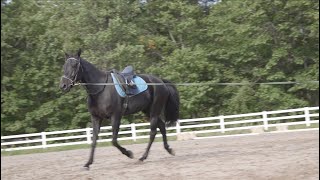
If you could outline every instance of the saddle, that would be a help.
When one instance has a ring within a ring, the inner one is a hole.
[[[135,95],[145,90],[143,89],[147,89],[143,87],[142,89],[139,85],[138,87],[135,82],[137,81],[139,82],[143,81],[140,77],[136,76],[132,66],[128,66],[121,72],[116,71],[118,70],[112,70],[112,76],[114,80],[114,82],[118,82],[120,84],[117,86],[117,90],[119,90],[119,86],[125,94],[125,95],[130,96]],[[118,92],[119,94],[119,91]]]
[[[133,79],[135,76],[135,74],[132,66],[128,66],[119,74],[123,77],[126,84],[129,90],[129,88],[131,88],[135,89],[136,87],[136,86],[133,81]]]

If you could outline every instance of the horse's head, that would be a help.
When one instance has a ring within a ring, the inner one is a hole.
[[[80,57],[81,53],[81,49],[79,49],[76,55],[70,55],[66,53],[65,54],[65,62],[63,66],[63,75],[61,78],[60,83],[60,87],[63,91],[68,92],[75,84],[77,82],[80,80],[81,73],[79,71],[81,68],[81,62]]]

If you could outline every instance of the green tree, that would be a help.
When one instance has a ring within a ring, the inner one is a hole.
[[[75,52],[79,47],[84,50],[83,57],[102,70],[121,69],[128,65],[133,65],[137,73],[153,74],[174,82],[205,83],[228,82],[255,82],[297,81],[302,83],[287,85],[262,85],[230,86],[203,85],[195,86],[178,86],[181,99],[181,118],[212,116],[231,114],[319,105],[319,84],[308,81],[319,81],[319,2],[314,0],[273,0],[269,1],[257,0],[224,0],[218,3],[212,1],[182,0],[149,0],[144,3],[133,0],[100,0],[62,1],[14,0],[9,3],[1,2],[1,134],[5,135],[87,127],[90,123],[86,105],[86,92],[80,87],[74,87],[70,93],[63,94],[58,87],[64,61],[64,52]],[[141,113],[123,118],[123,123],[140,122],[145,120]]]

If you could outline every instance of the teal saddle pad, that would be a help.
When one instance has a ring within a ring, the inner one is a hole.
[[[114,85],[117,92],[121,97],[134,96],[138,94],[147,90],[148,86],[144,80],[140,77],[139,76],[135,76],[133,79],[133,81],[136,85],[136,88],[134,89],[130,89],[131,94],[129,95],[126,94],[124,89],[122,88],[120,83],[116,77],[116,76],[118,76],[113,73],[111,73],[112,78],[115,85]]]

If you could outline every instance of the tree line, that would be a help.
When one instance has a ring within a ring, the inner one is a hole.
[[[319,105],[319,83],[310,81],[319,81],[319,0],[228,0],[216,1],[182,0],[109,0],[65,0],[15,0],[9,1],[1,0],[1,135],[6,135],[87,127],[91,123],[86,104],[86,91],[79,86],[75,87],[67,94],[62,93],[58,87],[64,61],[64,52],[74,52],[79,48],[83,49],[82,57],[95,65],[101,70],[122,69],[128,65],[132,65],[137,73],[153,74],[177,83],[208,83],[231,82],[253,83],[270,82],[301,82],[297,84],[275,85],[251,84],[236,86],[203,85],[199,86],[178,86],[181,100],[180,119],[244,113]],[[142,122],[147,120],[141,113],[123,118],[123,123]],[[105,120],[104,125],[110,123]]]

